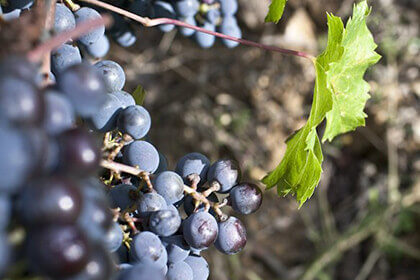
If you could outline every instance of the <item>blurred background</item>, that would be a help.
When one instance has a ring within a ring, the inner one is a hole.
[[[248,244],[244,251],[235,256],[227,257],[212,249],[205,255],[211,266],[212,280],[331,279],[396,279],[401,280],[420,279],[420,42],[419,31],[420,0],[370,0],[373,9],[368,24],[379,46],[377,50],[384,58],[365,75],[371,86],[371,96],[366,111],[369,116],[366,126],[323,145],[325,160],[322,180],[313,197],[300,210],[292,197],[279,198],[274,190],[266,191],[261,209],[251,216],[241,217],[248,229]],[[200,49],[195,43],[173,32],[165,34],[153,29],[138,28],[138,42],[126,50],[113,44],[109,58],[123,64],[128,80],[127,91],[132,91],[141,84],[147,92],[145,106],[152,114],[151,141],[166,155],[172,168],[180,157],[188,152],[201,152],[213,160],[221,158],[233,158],[239,160],[246,180],[257,182],[278,164],[286,148],[284,142],[287,136],[304,124],[309,112],[314,83],[314,70],[310,61],[282,55],[244,46],[229,50],[220,43],[208,50]],[[268,44],[306,51],[316,55],[326,46],[326,10],[347,20],[355,0],[289,0],[284,17],[278,25],[263,23],[270,0],[241,0],[238,18],[245,38]]]

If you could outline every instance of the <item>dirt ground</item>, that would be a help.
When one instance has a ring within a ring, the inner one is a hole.
[[[366,111],[369,116],[366,126],[322,146],[325,157],[323,179],[311,200],[298,211],[298,205],[291,197],[279,198],[274,191],[266,191],[262,208],[256,214],[241,218],[248,227],[248,245],[238,256],[226,257],[212,249],[206,255],[210,263],[213,280],[328,279],[348,280],[419,279],[420,271],[420,112],[420,43],[419,30],[420,0],[370,0],[373,10],[368,23],[379,47],[378,51],[384,58],[365,76],[371,86],[371,96]],[[151,140],[167,157],[172,167],[183,154],[194,151],[206,154],[213,160],[221,158],[236,158],[240,163],[246,180],[257,181],[278,164],[285,150],[285,138],[303,124],[309,112],[314,81],[314,71],[310,61],[243,46],[230,50],[219,44],[208,50],[200,49],[195,43],[173,32],[167,34],[151,29],[138,28],[138,41],[135,46],[125,50],[113,44],[110,58],[122,63],[126,71],[128,80],[127,91],[131,91],[140,83],[147,91],[145,105],[151,112],[153,121]],[[263,23],[269,0],[241,0],[238,17],[245,38],[265,43],[318,53],[326,44],[326,10],[347,19],[354,1],[322,0],[289,0],[283,20],[277,25]]]

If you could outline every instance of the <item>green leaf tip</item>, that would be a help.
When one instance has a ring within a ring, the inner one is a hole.
[[[133,97],[136,103],[136,105],[138,105],[142,106],[144,102],[146,94],[146,91],[144,89],[141,85],[138,85],[132,94]]]
[[[323,158],[321,144],[317,131],[317,127],[325,118],[327,123],[322,141],[330,141],[338,135],[345,133],[365,124],[366,115],[363,111],[368,97],[369,85],[363,78],[366,70],[380,59],[379,55],[374,51],[377,47],[370,32],[367,27],[366,20],[371,11],[365,0],[354,6],[352,17],[348,21],[345,28],[341,19],[331,14],[327,14],[328,22],[328,43],[326,49],[314,61],[316,73],[314,92],[311,110],[307,123],[286,141],[287,146],[285,154],[278,167],[261,180],[269,189],[276,186],[279,195],[294,194],[301,207],[312,195],[321,178]]]
[[[277,24],[283,15],[287,0],[272,0],[270,6],[269,5],[269,10],[266,16],[265,21],[266,22],[272,22]]]

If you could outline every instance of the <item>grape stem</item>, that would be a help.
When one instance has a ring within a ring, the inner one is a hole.
[[[42,41],[47,41],[50,37],[51,31],[53,27],[55,14],[56,0],[47,0],[44,5],[47,12],[42,37]],[[51,68],[50,70],[51,64],[51,59],[50,52],[47,52],[44,56],[42,60],[41,71],[43,75],[43,85],[46,86],[51,82],[49,72],[50,74]]]
[[[313,56],[305,52],[287,49],[274,46],[265,45],[260,43],[231,36],[221,33],[213,31],[208,30],[204,28],[192,25],[179,20],[168,18],[158,18],[152,19],[145,17],[140,16],[125,10],[104,2],[97,0],[77,0],[83,2],[97,6],[103,8],[121,15],[131,19],[140,23],[146,27],[151,27],[163,24],[170,24],[195,30],[199,32],[205,33],[221,38],[233,41],[248,46],[260,48],[266,50],[294,56],[306,58],[312,61],[315,59]]]
[[[203,193],[201,193],[192,187],[185,185],[183,187],[185,194],[192,196],[195,202],[197,207],[201,204],[203,204],[205,208],[205,211],[209,211],[210,208],[214,209],[215,212],[220,220],[223,221],[227,219],[227,215],[222,212],[221,208],[227,205],[227,201],[223,201],[222,203],[218,203],[210,201]],[[114,161],[108,160],[102,160],[100,164],[103,168],[119,173],[122,172],[133,175],[139,177],[146,182],[146,184],[150,183],[149,189],[153,187],[150,181],[150,173],[141,169],[120,163]]]
[[[36,63],[42,61],[43,57],[54,49],[60,46],[66,42],[71,39],[76,39],[92,30],[104,25],[109,26],[112,22],[112,18],[108,15],[102,15],[102,17],[84,22],[78,25],[74,29],[67,31],[61,33],[53,37],[41,44],[36,47],[27,54],[27,58],[32,62]]]

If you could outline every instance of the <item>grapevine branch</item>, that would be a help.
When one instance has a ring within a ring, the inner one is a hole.
[[[54,24],[55,10],[56,4],[56,0],[48,0],[45,2],[45,6],[47,13],[44,26],[44,30],[42,36],[42,40],[45,41],[50,38],[50,33],[52,28]],[[42,74],[45,75],[44,78],[44,84],[47,85],[49,81],[50,65],[50,61],[51,57],[50,55],[50,51],[43,55],[41,70],[42,68]]]
[[[87,33],[92,30],[104,25],[109,26],[112,22],[112,18],[107,15],[102,15],[102,17],[84,22],[78,25],[73,29],[69,31],[63,32],[55,36],[41,44],[32,50],[27,54],[28,59],[33,62],[40,62],[47,53],[65,43],[70,39],[74,39],[79,37]]]
[[[152,19],[145,17],[140,16],[125,10],[104,2],[97,0],[77,0],[83,2],[97,6],[116,13],[131,19],[140,23],[146,27],[151,27],[163,24],[170,24],[195,30],[204,33],[209,34],[221,38],[237,42],[244,45],[260,48],[266,50],[299,57],[303,57],[312,60],[316,59],[311,55],[307,53],[300,51],[293,50],[272,46],[266,45],[256,42],[235,37],[231,36],[221,33],[213,31],[208,30],[204,28],[192,25],[179,20],[168,18],[158,18]]]
[[[198,192],[195,188],[184,185],[184,193],[185,193],[193,197],[194,200],[199,204],[203,204],[207,212],[211,207],[218,216],[220,220],[224,221],[227,217],[221,210],[221,208],[228,204],[226,199],[220,203],[213,202],[209,200],[205,194]],[[117,172],[122,172],[130,174],[139,177],[145,181],[150,183],[150,173],[141,169],[120,163],[114,161],[108,160],[102,160],[100,164],[103,168]]]

